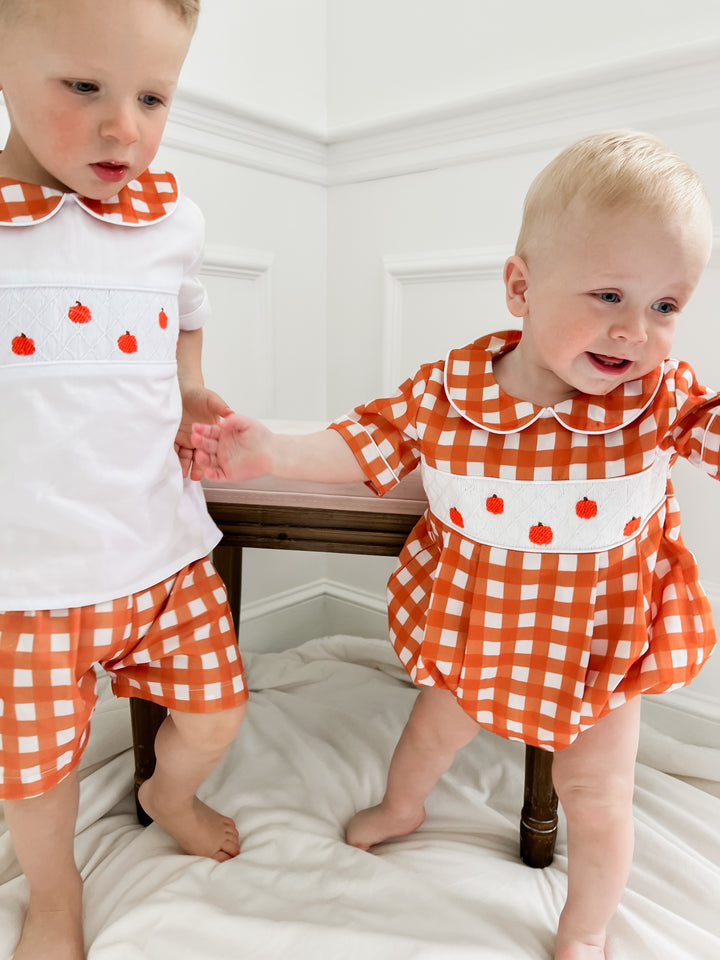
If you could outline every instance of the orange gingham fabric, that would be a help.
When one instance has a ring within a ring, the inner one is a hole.
[[[552,750],[563,748],[610,710],[642,692],[663,692],[689,683],[716,646],[710,606],[699,583],[695,560],[680,539],[678,508],[669,478],[666,504],[642,525],[635,540],[603,552],[578,554],[509,550],[471,541],[451,526],[451,518],[425,514],[411,533],[388,585],[390,632],[396,652],[415,683],[451,689],[468,715],[503,737]],[[579,396],[547,409],[505,395],[493,377],[492,359],[517,344],[519,332],[493,334],[449,354],[446,362],[425,365],[392,396],[365,404],[332,425],[351,446],[375,491],[382,494],[422,460],[433,468],[462,476],[485,476],[519,481],[600,479],[623,476],[648,469],[661,450],[682,457],[717,478],[720,453],[720,397],[699,385],[687,364],[669,361],[642,379],[625,384],[606,397]]]
[[[248,695],[224,584],[208,559],[189,564],[174,577],[128,597],[69,610],[0,612],[0,798],[21,799],[41,795],[59,783],[78,763],[88,740],[90,718],[96,701],[94,664],[101,664],[110,675],[115,695],[147,699],[178,711],[199,713],[221,711],[244,703]]]
[[[178,187],[174,177],[170,172],[156,173],[145,171],[141,176],[127,184],[116,196],[106,200],[83,198],[41,186],[0,177],[0,222],[12,225],[21,225],[46,219],[53,215],[64,202],[75,201],[97,218],[132,226],[139,226],[154,222],[167,216],[175,209],[178,197]]]

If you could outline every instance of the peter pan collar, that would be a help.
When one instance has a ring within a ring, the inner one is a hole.
[[[97,200],[59,191],[35,184],[29,184],[9,178],[0,177],[0,225],[25,226],[43,222],[56,214],[65,203],[76,203],[91,216],[106,222],[130,226],[145,226],[168,217],[176,208],[178,196],[177,182],[170,172],[156,173],[146,171],[137,178],[129,183],[115,196],[107,200]]]
[[[459,414],[477,426],[497,434],[517,432],[529,426],[540,418],[552,416],[564,427],[576,433],[606,433],[622,428],[636,419],[651,403],[659,389],[662,378],[662,365],[641,378],[623,383],[608,395],[596,396],[580,394],[551,407],[540,407],[528,401],[519,400],[503,392],[493,375],[493,359],[514,348],[521,339],[521,331],[503,331],[481,338],[467,346],[449,352],[445,365],[445,389],[450,403]]]

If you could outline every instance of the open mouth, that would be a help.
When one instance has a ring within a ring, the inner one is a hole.
[[[106,182],[119,182],[124,178],[128,169],[128,165],[123,163],[108,162],[95,163],[91,165],[94,172],[100,179]]]
[[[593,353],[587,353],[593,365],[604,372],[610,372],[615,373],[622,372],[629,367],[632,361],[623,358]]]

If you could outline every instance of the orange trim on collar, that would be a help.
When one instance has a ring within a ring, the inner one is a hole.
[[[13,225],[26,225],[42,222],[55,214],[64,202],[73,201],[94,217],[108,222],[134,226],[143,226],[165,218],[173,212],[176,206],[179,192],[175,178],[170,172],[156,173],[147,171],[132,181],[115,196],[107,200],[96,200],[62,192],[35,184],[30,184],[7,178],[0,178],[0,224]]]
[[[492,364],[494,358],[515,347],[521,338],[521,332],[513,329],[486,336],[464,347],[449,352],[445,365],[445,389],[451,404],[464,418],[493,433],[512,433],[528,427],[548,410],[559,423],[575,433],[605,433],[624,427],[636,419],[650,405],[659,388],[664,373],[661,365],[640,379],[626,382],[605,396],[578,395],[546,409],[527,401],[518,400],[504,392],[495,379]]]

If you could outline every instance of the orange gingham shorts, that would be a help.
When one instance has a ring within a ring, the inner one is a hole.
[[[208,558],[191,563],[169,579],[127,597],[72,609],[0,612],[0,799],[24,799],[41,795],[59,783],[77,766],[88,739],[90,719],[97,699],[95,664],[99,664],[109,673],[114,695],[150,700],[176,711],[202,713],[226,710],[246,702],[248,694],[224,585]]]

